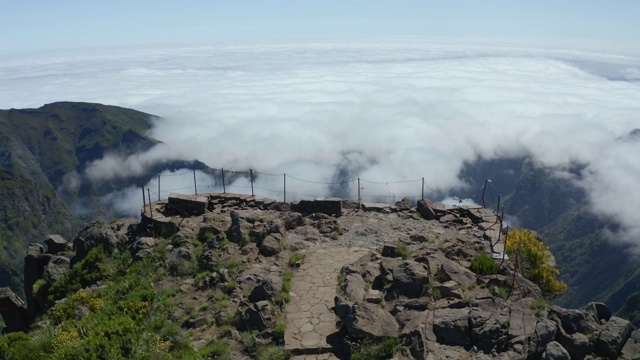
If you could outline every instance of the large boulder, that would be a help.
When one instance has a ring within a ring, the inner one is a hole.
[[[0,313],[4,320],[6,326],[4,330],[6,333],[28,330],[29,324],[29,317],[25,303],[10,289],[6,287],[0,289]]]
[[[59,280],[70,270],[71,262],[67,257],[54,255],[56,256],[52,256],[45,268],[43,278],[51,284]]]
[[[574,309],[565,309],[558,306],[553,306],[549,311],[549,318],[557,318],[563,329],[569,334],[579,333],[590,334],[594,331],[594,327],[590,323],[586,315],[583,311]]]
[[[306,215],[316,213],[320,213],[333,216],[342,216],[342,200],[338,198],[326,198],[328,199],[302,200],[292,203],[291,207],[293,211]]]
[[[620,355],[620,359],[628,360],[637,359],[638,354],[640,354],[640,330],[636,330],[631,333],[630,337],[622,349]]]
[[[360,274],[356,268],[350,265],[346,265],[342,267],[340,272],[344,278],[344,282],[342,283],[341,287],[345,294],[353,301],[363,301],[366,295],[365,288],[366,284],[363,278]]]
[[[613,315],[604,326],[596,342],[596,354],[603,357],[614,359],[618,357],[622,349],[631,335],[634,329],[633,325],[627,320],[614,316]]]
[[[350,308],[350,313],[343,318],[343,324],[348,334],[354,339],[377,339],[392,338],[397,336],[399,328],[398,324],[392,315],[377,305],[361,302],[356,302]]]
[[[381,262],[381,274],[385,282],[391,281],[391,285],[388,291],[392,291],[398,295],[410,298],[416,298],[422,296],[429,283],[429,274],[428,267],[421,263],[411,260],[399,261],[399,259],[389,258],[383,258]]]
[[[282,248],[281,236],[278,234],[270,234],[260,243],[259,247],[259,251],[261,255],[268,257],[276,255],[282,251],[283,247]]]
[[[36,300],[33,293],[33,286],[37,280],[42,278],[44,274],[44,270],[51,257],[51,254],[45,254],[43,245],[34,243],[29,245],[27,251],[24,261],[24,286],[28,310],[30,319],[34,319],[45,310]]]
[[[572,359],[583,359],[588,354],[592,353],[594,350],[594,344],[590,340],[588,336],[583,333],[576,333],[570,334],[565,331],[562,326],[558,326],[558,330],[556,334],[556,341],[562,345],[569,353]]]
[[[266,276],[255,286],[248,297],[249,301],[256,303],[260,301],[271,300],[275,296],[280,293],[282,286],[282,282],[281,278],[274,276]]]
[[[437,219],[438,215],[435,208],[434,207],[434,203],[428,199],[422,199],[417,202],[417,210],[420,215],[426,220],[433,220]]]
[[[455,309],[447,309],[438,309],[434,311],[433,330],[438,342],[442,344],[456,346],[462,346],[469,347],[471,343],[470,334],[469,308]]]
[[[62,236],[58,235],[49,235],[44,241],[47,246],[47,253],[55,255],[61,252],[67,251],[68,248],[71,247],[71,244],[65,240]]]
[[[292,230],[304,224],[304,219],[302,215],[302,214],[295,212],[291,212],[286,215],[284,221],[285,228],[288,230]]]
[[[557,328],[557,324],[549,319],[542,319],[536,324],[533,336],[529,344],[529,353],[531,353],[534,358],[539,358],[544,352],[548,344],[554,340],[556,336]]]
[[[270,305],[268,301],[261,301],[252,304],[248,307],[241,313],[242,320],[241,328],[249,331],[253,330],[262,331],[269,327],[272,322],[273,318],[272,318]]]
[[[478,349],[486,353],[490,353],[494,350],[500,352],[504,350],[508,341],[509,319],[509,313],[497,311],[490,312],[476,308],[472,308],[469,312],[469,322],[471,333],[471,340],[473,345],[477,346]]]
[[[74,240],[73,242],[76,254],[72,261],[72,266],[84,259],[91,250],[96,247],[102,245],[106,252],[110,252],[118,245],[119,240],[114,231],[108,226],[98,222],[94,222],[82,230]]]
[[[569,353],[566,349],[562,347],[562,345],[555,341],[551,341],[553,342],[548,343],[542,356],[542,360],[571,360],[571,357]]]

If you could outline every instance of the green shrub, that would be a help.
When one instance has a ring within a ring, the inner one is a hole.
[[[55,300],[61,299],[81,289],[92,285],[103,278],[104,270],[104,261],[106,257],[103,246],[99,246],[92,249],[83,260],[73,266],[68,273],[64,275],[61,279],[53,284],[49,290],[48,302],[51,306]]]
[[[355,345],[352,353],[351,360],[384,360],[393,358],[397,350],[398,342],[398,338],[388,338],[380,342],[376,343],[372,340],[368,341],[364,341]]]
[[[490,275],[497,274],[498,270],[498,265],[494,259],[490,255],[486,254],[482,254],[474,257],[471,261],[471,270],[476,273],[482,275]]]

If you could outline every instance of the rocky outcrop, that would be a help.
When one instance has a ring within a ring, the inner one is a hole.
[[[10,289],[5,287],[6,288],[0,288],[0,313],[2,316],[6,326],[4,331],[8,333],[27,330],[29,326],[29,319],[25,303],[15,294]]]
[[[79,262],[86,257],[90,250],[98,246],[103,246],[105,251],[109,253],[114,249],[120,241],[113,229],[107,225],[102,224],[98,222],[94,222],[82,230],[74,240],[73,242],[74,248],[76,252],[76,256],[73,258],[72,265]]]
[[[70,250],[72,245],[68,242],[60,235],[49,235],[44,242],[47,247],[47,253],[55,255],[56,254]]]
[[[397,336],[399,327],[393,315],[376,305],[362,302],[358,302],[350,303],[340,298],[336,298],[336,314],[342,321],[348,335],[355,339],[377,339],[392,338]]]

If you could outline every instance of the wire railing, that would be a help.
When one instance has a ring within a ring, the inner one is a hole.
[[[282,173],[277,174],[258,171],[254,169],[244,170],[214,169],[205,172],[198,170],[190,170],[160,174],[151,179],[145,187],[143,183],[143,204],[168,198],[171,193],[193,194],[204,193],[237,193],[274,199],[283,202],[331,196],[358,202],[375,202],[392,204],[405,198],[414,202],[425,198],[425,192],[444,198],[455,198],[448,193],[428,184],[423,177],[406,180],[398,179],[384,181],[357,177],[345,179],[325,180],[307,179],[301,176]],[[482,187],[482,207],[490,208],[499,213],[501,198],[500,193],[488,178]]]

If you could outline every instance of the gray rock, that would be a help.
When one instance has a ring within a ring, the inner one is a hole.
[[[454,281],[447,281],[435,287],[439,293],[441,298],[450,298],[461,299],[463,298],[463,294],[458,283]]]
[[[274,276],[266,276],[255,286],[248,297],[249,301],[256,303],[257,302],[267,300],[271,300],[275,295],[279,294],[282,288],[282,282],[281,278]]]
[[[438,271],[438,277],[441,281],[445,281],[452,280],[466,287],[476,283],[477,278],[475,274],[470,270],[460,265],[455,261],[444,258]]]
[[[195,216],[204,214],[208,203],[208,198],[204,196],[182,194],[170,193],[168,199],[168,205],[167,210],[171,213],[180,216]]]
[[[291,207],[293,211],[306,215],[316,213],[320,213],[329,215],[334,216],[342,216],[342,200],[338,198],[326,198],[328,199],[305,200],[301,200],[297,202],[292,203]]]
[[[434,316],[433,331],[439,343],[447,345],[468,347],[471,343],[469,321],[469,309],[464,308],[462,309],[438,309],[434,311]]]
[[[622,349],[634,330],[633,325],[627,320],[614,316],[613,315],[604,326],[604,328],[601,332],[596,342],[596,349],[595,353],[600,356],[614,359],[618,357]]]
[[[285,228],[288,230],[292,230],[304,224],[304,219],[301,213],[293,212],[286,215],[284,221]]]
[[[268,301],[260,301],[252,304],[242,313],[242,317],[244,321],[243,328],[248,331],[253,330],[262,331],[269,327],[272,321],[272,317],[271,312],[270,305]]]
[[[62,236],[58,235],[49,235],[44,241],[47,246],[47,253],[54,255],[67,250],[67,248],[71,246],[71,244],[65,240]]]
[[[344,321],[344,319],[352,313],[353,309],[352,310],[353,305],[354,304],[350,302],[339,296],[335,296],[334,299],[335,306],[334,307],[334,312],[339,319]]]
[[[34,320],[39,315],[45,311],[44,305],[37,300],[32,292],[33,286],[37,280],[42,278],[44,274],[44,269],[51,256],[50,254],[44,254],[44,245],[34,243],[29,245],[27,251],[24,261],[24,286],[28,311],[30,320]]]
[[[509,314],[496,311],[492,312],[484,311],[473,307],[469,312],[469,323],[471,330],[471,341],[478,349],[486,353],[490,353],[494,350],[500,352],[504,350],[508,341],[509,318]]]
[[[597,302],[592,302],[583,307],[583,311],[593,316],[597,321],[600,324],[607,321],[612,317],[612,313],[606,304]]]
[[[109,226],[101,224],[97,222],[94,222],[80,232],[73,242],[76,251],[76,255],[72,260],[72,266],[85,258],[89,251],[98,246],[102,245],[105,251],[109,253],[116,247],[119,242],[119,240],[115,233]]]
[[[429,314],[426,310],[415,315],[404,327],[400,336],[400,342],[404,347],[408,349],[413,359],[426,359],[428,351],[427,329],[426,328]]]
[[[282,251],[282,246],[280,237],[276,235],[271,234],[264,239],[261,243],[259,247],[259,251],[261,255],[268,257],[276,255]]]
[[[44,274],[43,278],[51,284],[59,280],[68,272],[70,268],[71,262],[67,257],[60,256],[54,255],[56,256],[52,256],[45,268]]]
[[[379,339],[397,337],[399,327],[394,317],[388,312],[384,310],[377,305],[360,302],[356,302],[351,308],[351,312],[343,320],[343,324],[348,334],[355,339]]]
[[[437,219],[437,215],[434,206],[433,202],[428,199],[423,199],[417,202],[417,210],[420,215],[426,220],[433,220]]]
[[[214,250],[207,250],[203,252],[198,260],[199,266],[203,269],[205,269],[209,271],[213,271],[215,270],[217,258]]]
[[[562,345],[555,341],[551,341],[553,342],[548,343],[542,356],[542,360],[571,360],[571,357],[569,353],[566,349],[562,347]]]
[[[25,303],[14,293],[7,287],[0,288],[0,313],[4,320],[6,326],[4,330],[7,333],[28,330],[29,324],[29,317]]]
[[[594,345],[585,334],[581,333],[577,333],[569,334],[564,330],[562,326],[559,326],[557,331],[555,340],[561,344],[569,353],[572,359],[583,359],[587,354],[592,353],[594,349]]]
[[[188,249],[183,247],[181,247],[174,250],[175,256],[177,258],[185,261],[189,261],[193,259],[194,256],[191,250]]]
[[[569,334],[579,333],[590,334],[594,331],[594,329],[583,312],[579,310],[571,309],[565,309],[558,306],[552,306],[549,311],[549,318],[557,317],[559,319],[563,329]]]
[[[248,241],[247,237],[243,229],[246,225],[246,221],[242,220],[238,212],[236,211],[231,211],[230,214],[231,220],[231,224],[227,232],[227,237],[231,242],[239,244]]]
[[[398,261],[388,261],[397,259],[383,258],[381,262],[381,274],[388,282],[389,276],[391,279],[391,287],[388,289],[398,295],[405,296],[409,298],[416,298],[422,296],[429,282],[429,272],[427,267],[423,264],[412,260]]]
[[[629,338],[624,346],[621,351],[620,355],[620,359],[629,360],[633,360],[631,359],[637,360],[640,353],[640,330],[636,330],[631,333]]]

